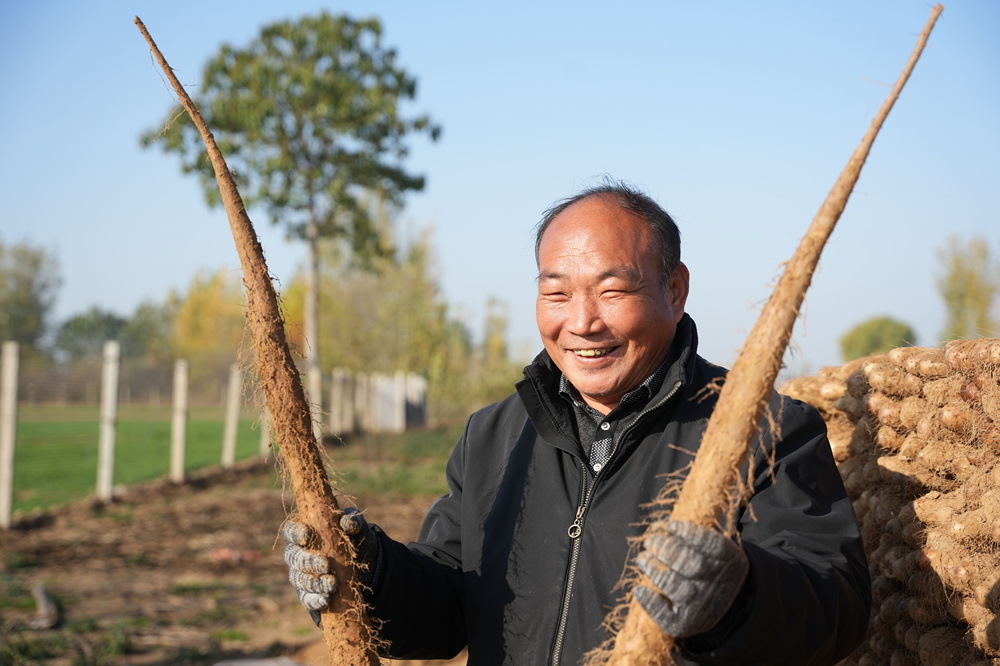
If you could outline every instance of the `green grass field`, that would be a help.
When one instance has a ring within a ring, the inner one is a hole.
[[[13,506],[15,516],[92,496],[96,489],[99,430],[99,409],[95,406],[68,406],[54,407],[25,406],[19,407],[16,439]],[[461,426],[409,431],[400,435],[366,435],[327,443],[327,456],[338,477],[334,482],[356,494],[437,495],[447,491],[443,473],[448,455],[461,433]],[[119,409],[116,430],[114,484],[127,486],[166,477],[170,468],[171,408],[128,407]],[[193,408],[189,412],[185,465],[186,472],[220,465],[224,427],[223,409]],[[260,432],[256,414],[247,411],[239,422],[235,460],[244,460],[259,455]]]
[[[15,514],[64,503],[92,495],[96,487],[99,432],[99,409],[94,406],[24,406],[19,408],[16,435],[13,509]],[[166,476],[170,471],[171,408],[143,408],[119,408],[116,430],[114,484],[130,485]],[[185,465],[188,472],[221,463],[225,412],[220,408],[193,408],[189,412]],[[236,461],[258,455],[260,436],[256,413],[246,412],[241,415],[237,436]]]

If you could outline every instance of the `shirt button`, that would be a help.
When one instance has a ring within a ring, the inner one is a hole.
[[[600,426],[601,430],[608,431],[611,425],[607,422],[603,422]]]
[[[595,472],[599,472],[603,467],[603,463],[597,463],[593,465],[593,468]]]

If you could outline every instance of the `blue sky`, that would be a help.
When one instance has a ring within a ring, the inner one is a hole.
[[[160,122],[174,103],[132,19],[139,15],[185,86],[197,86],[203,65],[223,43],[246,45],[265,23],[321,10],[382,18],[386,39],[420,83],[413,111],[428,111],[445,129],[441,141],[413,140],[410,169],[428,177],[425,192],[409,196],[401,226],[433,229],[441,287],[454,310],[478,330],[487,298],[498,297],[509,305],[511,347],[523,356],[541,348],[534,324],[535,271],[530,230],[547,206],[608,174],[640,186],[665,206],[679,222],[693,283],[687,311],[698,321],[703,356],[730,365],[777,277],[910,55],[933,3],[904,0],[820,2],[556,2],[544,3],[372,2],[226,2],[6,2],[0,3],[0,151],[0,239],[44,246],[58,258],[63,279],[55,314],[59,320],[97,305],[128,316],[143,299],[163,300],[170,289],[184,290],[197,270],[239,269],[224,213],[206,208],[196,179],[181,175],[177,159],[139,147],[138,135]],[[787,363],[794,372],[840,363],[838,339],[852,326],[872,316],[889,315],[913,325],[920,345],[935,345],[943,327],[943,308],[935,287],[936,251],[950,235],[988,238],[995,256],[1000,256],[1000,39],[1000,4],[989,0],[949,0],[921,60],[882,131],[813,281]],[[290,281],[305,253],[251,209],[272,273]]]

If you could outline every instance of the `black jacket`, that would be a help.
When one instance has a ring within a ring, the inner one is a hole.
[[[468,644],[470,664],[579,664],[583,654],[608,638],[601,623],[623,592],[614,589],[629,560],[629,540],[641,533],[644,508],[673,473],[675,480],[692,460],[718,395],[708,387],[726,372],[697,356],[695,324],[685,315],[674,338],[680,352],[659,393],[639,415],[627,418],[618,428],[613,458],[594,478],[588,473],[569,407],[558,395],[559,371],[543,351],[527,369],[515,395],[472,414],[446,468],[450,492],[436,501],[428,512],[418,542],[404,546],[383,536],[384,576],[373,601],[372,615],[384,622],[381,635],[390,642],[389,654],[398,658],[450,658]],[[741,541],[751,563],[747,583],[729,613],[715,629],[680,643],[691,664],[833,664],[850,652],[865,636],[871,599],[868,571],[857,522],[830,451],[824,422],[812,407],[775,393],[769,405],[781,430],[772,466],[764,452],[772,450],[771,433],[765,416],[759,441],[753,443],[753,498],[737,517]],[[567,533],[574,524],[582,528],[575,539]]]

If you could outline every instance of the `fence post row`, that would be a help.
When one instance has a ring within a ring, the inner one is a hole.
[[[2,344],[2,365],[0,365],[0,528],[9,529],[12,524],[14,464],[14,450],[17,414],[17,383],[19,360],[19,347],[17,342],[7,341]]]
[[[336,436],[363,432],[402,432],[410,427],[426,425],[426,383],[422,376],[398,372],[391,376],[358,374],[339,368],[332,371],[327,429]],[[13,523],[14,475],[19,375],[19,344],[7,341],[3,343],[0,370],[0,529],[9,529]],[[113,501],[115,452],[120,368],[120,345],[116,340],[104,344],[100,391],[100,412],[96,496],[101,501]],[[189,362],[180,358],[174,365],[169,469],[166,473],[171,481],[181,483],[185,478],[187,424],[189,417]],[[226,395],[226,410],[221,462],[224,468],[234,467],[244,374],[237,364],[232,364]],[[260,420],[259,452],[264,457],[270,452],[270,416],[265,409]],[[159,403],[159,393],[150,393],[150,402]],[[318,419],[313,421],[322,428]]]
[[[361,374],[354,375],[348,370],[337,368],[332,371],[328,423],[329,431],[335,435],[345,435],[360,432],[403,432],[408,428],[426,425],[426,378],[410,373],[396,372],[393,376]]]

